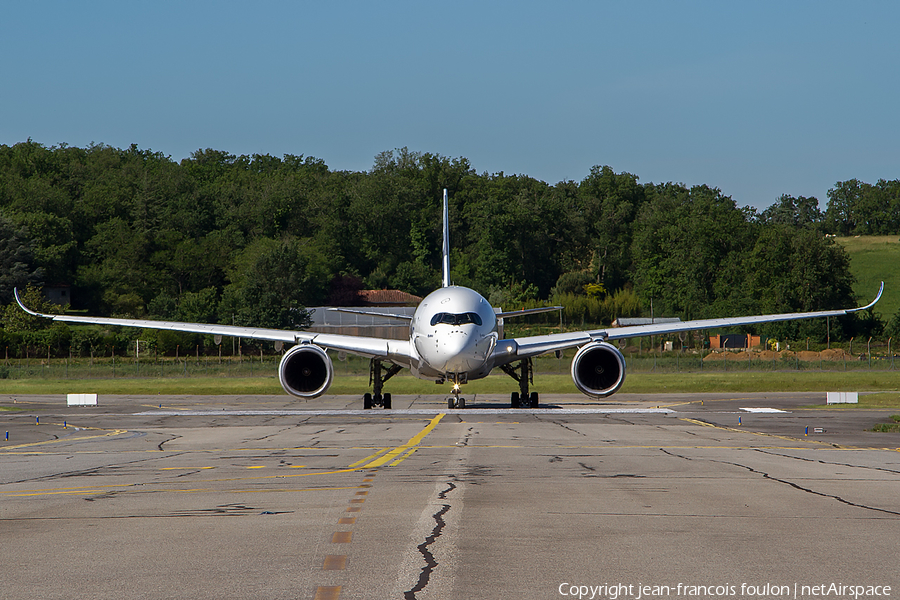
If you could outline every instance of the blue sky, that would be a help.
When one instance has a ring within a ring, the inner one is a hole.
[[[816,196],[824,210],[827,190],[837,181],[855,178],[870,182],[900,177],[900,2],[453,2],[119,2],[7,2],[0,24],[0,144],[13,144],[30,138],[45,145],[103,143],[119,147],[135,144],[180,159],[203,147],[239,154],[292,154],[321,157],[332,169],[369,170],[377,153],[401,147],[467,159],[478,172],[522,173],[552,183],[585,178],[594,164],[636,174],[642,182],[704,183],[718,187],[741,205],[768,206],[781,194]]]

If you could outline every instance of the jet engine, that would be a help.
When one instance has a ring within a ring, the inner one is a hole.
[[[284,390],[289,394],[297,397],[308,398],[318,397],[328,389],[332,382],[334,373],[331,359],[321,347],[310,344],[301,344],[293,347],[282,358],[279,367],[279,380]]]
[[[580,348],[573,359],[571,367],[571,374],[576,387],[586,395],[596,397],[605,397],[617,392],[625,380],[625,360],[621,352],[614,346],[606,342],[592,342]]]

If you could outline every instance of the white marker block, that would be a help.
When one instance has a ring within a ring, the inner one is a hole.
[[[851,403],[858,403],[858,392],[826,392],[826,404]]]
[[[67,394],[67,406],[90,406],[98,404],[98,394]]]

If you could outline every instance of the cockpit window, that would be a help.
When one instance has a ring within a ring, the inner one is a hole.
[[[472,323],[481,326],[482,324],[482,319],[477,313],[471,312],[458,314],[450,313],[436,313],[431,320],[431,325],[434,326],[440,323],[452,325],[462,325]]]

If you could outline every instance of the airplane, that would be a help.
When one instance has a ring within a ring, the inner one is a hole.
[[[465,398],[460,396],[460,386],[468,381],[486,377],[497,367],[519,383],[519,391],[511,394],[511,408],[538,408],[539,394],[530,390],[533,357],[577,347],[570,369],[575,388],[594,399],[609,397],[620,389],[625,379],[625,358],[612,341],[630,338],[781,321],[846,315],[871,308],[879,301],[884,289],[883,281],[875,299],[866,306],[848,309],[695,320],[501,339],[503,318],[559,309],[555,307],[497,313],[487,299],[474,290],[451,284],[449,261],[449,217],[447,189],[443,196],[442,286],[424,298],[411,316],[388,315],[409,321],[409,339],[404,340],[223,325],[133,319],[43,314],[25,307],[15,289],[16,302],[29,314],[62,322],[121,326],[229,336],[294,344],[282,357],[278,370],[279,380],[285,392],[294,397],[310,399],[326,393],[334,378],[333,363],[328,352],[347,353],[369,358],[372,391],[363,395],[364,410],[376,407],[391,409],[391,394],[383,391],[385,383],[404,368],[420,379],[452,383],[452,396],[448,397],[448,408],[465,408]],[[335,309],[366,314],[363,310]]]

